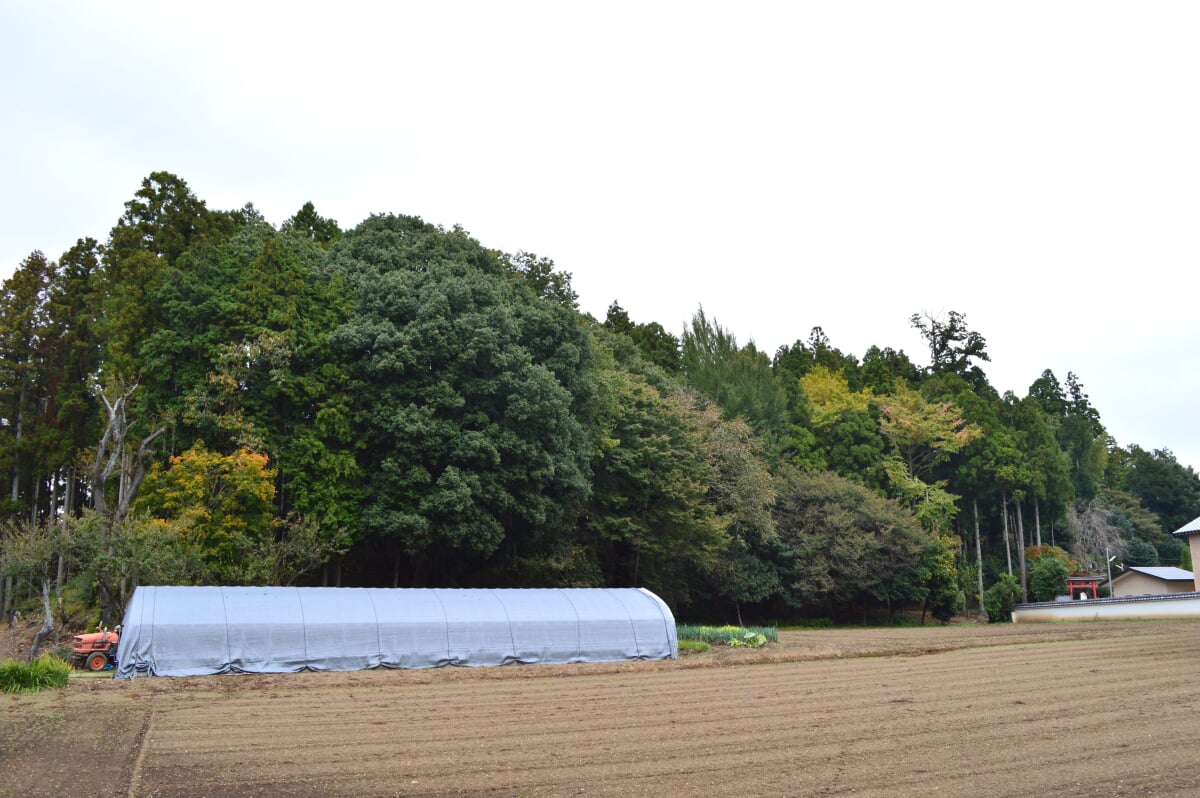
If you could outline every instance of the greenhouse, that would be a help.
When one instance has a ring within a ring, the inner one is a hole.
[[[629,588],[534,589],[409,589],[286,587],[137,587],[124,615],[115,677],[207,675],[232,672],[263,673],[486,665],[589,662],[677,658],[678,650],[674,617],[664,602],[648,590]]]

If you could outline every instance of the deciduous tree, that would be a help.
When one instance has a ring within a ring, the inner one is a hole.
[[[894,607],[922,595],[922,559],[929,540],[917,519],[906,508],[853,482],[827,472],[802,472],[786,469],[776,505],[777,526],[789,565],[785,576],[785,594],[793,605],[823,606],[833,614],[868,596]]]
[[[891,484],[903,501],[913,508],[927,528],[948,530],[957,510],[955,504],[957,497],[947,491],[945,481],[926,482],[926,478],[934,467],[946,460],[979,435],[979,429],[964,420],[960,409],[951,402],[928,402],[918,392],[897,381],[892,393],[879,399],[882,432],[892,448],[892,456],[885,463]]]

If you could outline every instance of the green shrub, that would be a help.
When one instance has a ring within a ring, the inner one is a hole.
[[[1046,602],[1055,600],[1056,596],[1067,593],[1068,589],[1068,565],[1060,559],[1049,557],[1042,557],[1031,567],[1029,574],[1029,580],[1033,601]]]
[[[831,629],[835,627],[833,619],[828,617],[822,617],[818,618],[806,618],[797,620],[789,625],[792,629]]]
[[[766,645],[767,640],[764,634],[748,631],[739,637],[733,637],[728,641],[728,645],[732,648],[744,647],[751,648],[758,648]]]
[[[51,687],[62,687],[67,684],[71,668],[69,664],[51,655],[47,654],[27,663],[22,663],[9,659],[0,664],[0,688],[6,693],[34,692]]]
[[[679,640],[678,647],[681,652],[701,653],[709,650],[710,646],[707,642],[692,640]]]
[[[719,627],[688,625],[679,625],[677,629],[677,637],[681,640],[690,640],[733,647],[762,647],[768,642],[778,642],[778,632],[774,627],[751,627],[723,626]]]
[[[1011,612],[1020,594],[1020,583],[1014,575],[1003,574],[992,586],[985,591],[984,602],[989,618],[989,622],[1007,622],[1011,620]]]

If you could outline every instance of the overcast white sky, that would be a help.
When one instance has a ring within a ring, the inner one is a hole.
[[[768,354],[822,326],[835,346],[860,357],[871,344],[903,349],[920,365],[929,359],[909,316],[958,310],[988,342],[992,385],[1022,395],[1044,369],[1077,373],[1117,443],[1172,449],[1182,463],[1200,468],[1200,322],[1196,274],[1200,245],[1200,5],[1193,2],[1038,2],[474,3],[20,2],[0,0],[0,278],[36,248],[55,259],[80,236],[103,240],[144,177],[156,169],[176,173],[214,210],[253,203],[277,225],[308,201],[348,229],[376,211],[412,214],[445,226],[461,224],[488,247],[537,252],[573,274],[582,309],[600,318],[615,298],[637,322],[657,321],[677,334],[698,307]]]

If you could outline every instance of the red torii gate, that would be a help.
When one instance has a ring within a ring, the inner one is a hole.
[[[1068,593],[1073,601],[1077,599],[1076,593],[1086,591],[1086,596],[1093,599],[1098,597],[1099,585],[1107,579],[1103,576],[1096,576],[1081,574],[1080,575],[1068,576],[1067,581]]]

